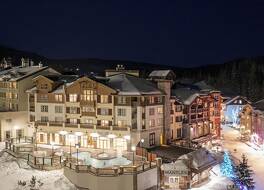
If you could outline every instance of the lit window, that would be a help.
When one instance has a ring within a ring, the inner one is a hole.
[[[158,108],[157,109],[158,114],[163,114],[163,107],[160,107]]]
[[[109,126],[109,121],[107,120],[101,120],[101,126]]]
[[[108,103],[108,95],[101,95],[100,98],[100,103]]]
[[[62,95],[60,94],[55,94],[55,100],[58,102],[62,102]]]
[[[155,119],[150,119],[149,121],[149,125],[150,127],[154,127],[155,125]]]
[[[69,101],[72,102],[77,102],[77,94],[69,94]]]
[[[94,101],[94,91],[92,90],[83,90],[83,95],[82,93],[81,99],[84,101]]]
[[[120,127],[124,127],[126,125],[126,121],[124,120],[118,120],[117,125]]]
[[[83,106],[82,108],[82,112],[94,112],[95,111],[94,107],[88,106]]]
[[[77,119],[73,118],[70,118],[69,120],[71,124],[77,124]]]

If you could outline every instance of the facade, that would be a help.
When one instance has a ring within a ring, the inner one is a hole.
[[[253,104],[253,108],[252,121],[252,131],[251,142],[252,142],[261,147],[261,145],[263,149],[264,147],[263,148],[264,140],[264,100],[260,100]]]
[[[50,68],[41,66],[42,65],[36,66],[30,66],[24,65],[22,66],[14,67],[1,71],[0,72],[0,111],[26,111],[28,106],[27,105],[27,97],[26,90],[33,87],[33,84],[32,79],[41,74],[47,74],[45,73],[54,74],[59,74],[58,72]]]
[[[199,143],[201,137],[209,137],[207,138],[202,138],[206,141],[213,137],[220,137],[221,133],[221,107],[222,98],[220,92],[207,85],[203,82],[193,84],[189,85],[183,84],[175,84],[172,89],[171,94],[171,127],[171,139],[175,141],[176,140],[185,139],[185,140]]]
[[[236,128],[240,129],[241,134],[247,133],[251,133],[252,129],[252,109],[251,102],[246,99],[245,97],[237,96],[235,97],[230,99],[223,103],[223,122],[226,122],[224,123],[229,124]]]
[[[79,144],[83,147],[124,150],[130,149],[131,145],[137,145],[141,139],[144,139],[143,147],[147,148],[160,145],[164,120],[164,94],[150,81],[130,75],[122,73],[104,78],[98,78],[87,76],[77,77],[61,76],[57,77],[39,76],[34,79],[36,86],[28,91],[29,110],[29,120],[31,124],[37,131],[37,142],[47,144],[72,145]]]

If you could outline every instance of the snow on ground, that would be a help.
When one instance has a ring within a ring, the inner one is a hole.
[[[220,166],[218,165],[214,167],[210,173],[211,174],[209,180],[210,181],[206,181],[199,185],[199,187],[193,188],[191,189],[198,190],[223,190],[227,189],[227,185],[232,184],[232,182],[227,178],[221,175],[220,168]]]
[[[40,190],[77,190],[77,188],[72,184],[70,182],[67,178],[65,178],[63,174],[63,170],[45,171],[41,171],[33,169],[29,166],[27,164],[25,160],[15,158],[6,153],[4,153],[0,158],[0,189],[7,190],[16,190],[18,186],[18,184],[17,186],[18,180],[26,181],[28,185],[32,176],[36,176],[37,180],[39,180],[40,179],[42,183],[44,183]]]
[[[264,151],[256,150],[245,143],[241,142],[242,141],[237,140],[239,133],[238,131],[226,126],[222,126],[223,130],[224,137],[223,144],[224,148],[228,149],[233,156],[238,159],[241,159],[242,154],[245,154],[248,159],[249,164],[252,168],[255,174],[254,179],[256,183],[256,190],[263,190],[264,188]],[[237,149],[236,153],[233,149]]]

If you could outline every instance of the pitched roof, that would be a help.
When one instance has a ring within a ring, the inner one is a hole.
[[[200,81],[193,84],[193,85],[197,87],[199,90],[204,91],[219,91],[217,90],[213,87],[210,85],[209,85],[204,81]]]
[[[217,160],[209,151],[204,148],[201,148],[197,150],[184,155],[179,158],[180,159],[184,159],[191,160],[191,169],[197,172],[198,173],[213,166],[217,164]]]
[[[264,111],[264,99],[260,100],[254,103],[253,105],[254,109],[262,111]]]
[[[196,97],[200,96],[201,92],[200,91],[188,88],[175,88],[177,89],[172,89],[171,91],[171,95],[176,97],[180,101],[184,104],[187,105],[191,104]]]
[[[5,81],[17,81],[32,75],[40,71],[42,71],[48,68],[48,67],[31,66],[25,67],[19,66],[17,67],[13,67],[9,69],[1,71],[0,74],[0,80]]]
[[[171,70],[156,70],[152,71],[149,75],[150,78],[155,79],[162,79],[175,80],[176,76],[174,72]]]
[[[159,95],[157,94],[161,95],[164,93],[163,92],[157,88],[155,84],[143,78],[141,78],[131,75],[123,73],[120,74],[118,74],[110,76],[107,78],[109,79],[106,83],[108,86],[118,91],[118,94],[123,95]]]

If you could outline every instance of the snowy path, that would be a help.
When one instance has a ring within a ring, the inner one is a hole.
[[[37,177],[37,181],[39,179],[45,184],[39,189],[42,190],[77,190],[77,188],[66,179],[63,174],[63,170],[49,171],[40,171],[30,168],[27,164],[25,160],[18,159],[18,160],[6,153],[4,153],[0,158],[0,189],[7,190],[17,190],[17,186],[18,180],[21,180],[29,182],[32,176],[33,175]],[[3,147],[3,143],[0,143],[0,151],[1,151]]]
[[[224,148],[228,149],[233,156],[241,160],[241,156],[243,153],[247,156],[249,164],[252,168],[253,169],[255,174],[254,177],[256,184],[256,190],[263,190],[264,188],[264,152],[262,151],[257,151],[245,144],[235,139],[239,136],[239,132],[229,127],[223,126],[223,130],[224,138],[223,144]],[[235,154],[234,149],[238,149],[236,153]]]

